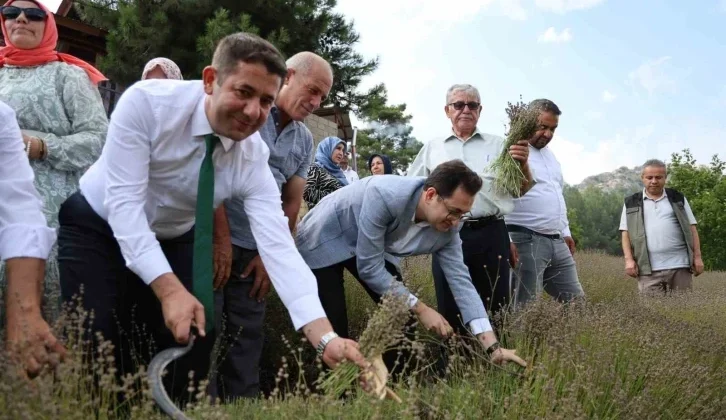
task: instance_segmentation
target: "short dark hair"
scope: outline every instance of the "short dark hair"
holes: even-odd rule
[[[424,190],[433,187],[442,198],[448,198],[452,196],[457,188],[460,187],[468,194],[472,196],[476,195],[482,187],[482,180],[480,176],[468,167],[462,160],[456,159],[439,164],[429,175],[424,184]]]
[[[552,101],[548,99],[540,98],[542,99],[536,99],[530,102],[528,106],[529,109],[540,112],[546,112],[551,113],[558,116],[561,115],[561,111],[557,105]]]
[[[280,76],[283,80],[287,74],[287,69],[285,61],[279,50],[269,42],[256,35],[243,32],[239,32],[225,37],[218,43],[213,57],[212,64],[217,70],[221,84],[226,77],[236,69],[240,62],[255,64],[261,64],[265,66],[268,72]]]

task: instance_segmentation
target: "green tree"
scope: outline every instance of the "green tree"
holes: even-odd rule
[[[347,22],[344,16],[333,11],[336,0],[82,0],[76,2],[76,9],[82,18],[89,23],[107,30],[107,55],[99,60],[99,67],[113,80],[123,85],[129,85],[138,80],[144,65],[149,59],[159,56],[169,57],[179,65],[186,78],[198,78],[203,67],[209,63],[217,41],[228,34],[238,31],[246,31],[258,34],[275,44],[286,57],[304,50],[318,53],[329,61],[334,70],[335,80],[326,105],[335,105],[346,111],[356,112],[367,103],[368,97],[375,97],[377,91],[359,92],[358,87],[363,77],[372,73],[378,67],[378,58],[366,59],[353,50],[359,39],[352,22]]]
[[[619,225],[623,202],[623,195],[617,192],[607,192],[592,186],[582,190],[572,186],[566,185],[563,192],[568,209],[568,218],[573,237],[581,249],[594,249],[601,250],[613,255],[622,255],[620,239]]]
[[[358,115],[368,128],[359,131],[357,137],[357,158],[358,172],[361,178],[370,174],[367,167],[367,161],[370,156],[377,153],[387,155],[391,161],[393,172],[400,174],[404,173],[423,145],[411,135],[413,129],[410,123],[412,116],[406,113],[406,104],[387,105],[387,91],[383,85],[378,85],[371,90],[377,93],[371,96],[365,105],[358,109]]]
[[[681,192],[685,195],[698,222],[698,230],[701,243],[702,257],[707,270],[726,270],[726,216],[726,177],[724,173],[726,162],[722,161],[717,154],[713,156],[709,165],[698,165],[689,149],[684,149],[682,153],[674,153],[668,166],[668,186]]]

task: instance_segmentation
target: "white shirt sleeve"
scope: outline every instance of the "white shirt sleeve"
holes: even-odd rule
[[[140,90],[130,89],[122,95],[116,107],[110,123],[103,155],[108,157],[105,162],[106,166],[105,195],[104,207],[108,213],[108,222],[118,242],[127,266],[148,285],[161,275],[173,272],[155,235],[152,231],[145,213],[151,155],[151,140],[154,136],[155,126],[153,118],[154,112],[147,99],[142,96]]]
[[[407,172],[406,171],[406,176],[428,176],[430,172],[427,159],[429,146],[430,143],[425,143],[422,147],[412,163],[410,165]]]
[[[627,224],[626,207],[624,203],[622,210],[620,223],[619,230],[622,231],[628,231]]]
[[[3,261],[11,258],[24,257],[47,259],[56,238],[56,231],[48,227],[46,219],[42,212],[43,203],[34,185],[34,174],[25,152],[20,129],[17,122],[15,112],[4,103],[0,103],[0,198],[0,257]]]
[[[278,295],[290,314],[296,331],[314,320],[326,317],[318,296],[316,279],[296,248],[287,220],[283,213],[280,193],[266,159],[248,163],[257,167],[246,172],[236,184],[241,187],[236,196],[243,201],[244,209],[250,221],[250,226],[261,258]]]
[[[690,224],[692,225],[696,225],[697,223],[696,219],[692,211],[687,199],[684,197],[684,209],[687,215]]]
[[[479,318],[471,320],[469,324],[473,335],[478,335],[486,332],[493,331],[493,329],[488,318]]]

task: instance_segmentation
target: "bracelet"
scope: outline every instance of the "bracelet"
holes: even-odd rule
[[[25,151],[28,159],[30,159],[30,154],[32,143],[33,138],[29,138],[28,142],[25,145]]]
[[[323,336],[317,346],[317,352],[318,356],[322,357],[325,349],[328,343],[334,339],[340,337],[334,331],[330,331],[324,335]]]
[[[38,139],[40,143],[40,147],[39,160],[44,160],[47,156],[47,150],[45,142],[43,139],[38,138]]]
[[[491,356],[493,352],[500,348],[501,347],[499,342],[498,341],[494,343],[489,347],[486,350],[487,355]]]

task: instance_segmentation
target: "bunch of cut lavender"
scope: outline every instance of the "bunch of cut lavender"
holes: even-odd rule
[[[373,315],[368,322],[359,340],[360,351],[367,360],[371,361],[381,355],[388,350],[394,349],[401,345],[406,339],[403,331],[408,320],[411,315],[409,309],[407,296],[388,292],[382,299]],[[358,366],[351,362],[345,361],[319,379],[320,388],[328,395],[335,398],[342,394],[355,384],[360,374]]]
[[[513,158],[509,153],[509,148],[514,145],[519,141],[532,138],[536,132],[538,116],[538,113],[533,110],[528,109],[527,105],[520,101],[514,105],[509,101],[506,110],[510,121],[509,130],[506,134],[506,142],[500,155],[491,165],[491,170],[494,174],[494,180],[493,185],[496,192],[514,197],[521,197],[521,188],[526,178],[521,168],[520,163]]]

